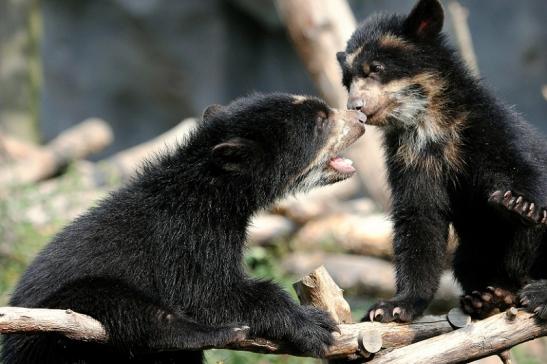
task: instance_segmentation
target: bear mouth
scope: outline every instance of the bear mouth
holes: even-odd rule
[[[356,170],[353,166],[353,162],[351,159],[338,156],[335,156],[328,161],[328,166],[331,170],[332,169],[342,175],[347,175],[348,177],[352,175],[356,172]]]

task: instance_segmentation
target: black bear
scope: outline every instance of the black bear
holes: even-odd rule
[[[342,69],[343,83],[349,92],[348,108],[363,111],[367,116],[369,124],[378,126],[383,131],[389,182],[392,192],[392,210],[397,292],[394,298],[374,304],[364,319],[382,321],[409,321],[423,313],[437,289],[446,252],[449,223],[453,224],[459,240],[453,263],[454,272],[465,293],[462,302],[464,310],[478,318],[517,303],[514,294],[519,293],[522,305],[544,320],[547,316],[547,143],[529,124],[497,100],[468,70],[441,33],[444,15],[443,9],[438,0],[420,0],[408,16],[382,15],[370,18],[360,25],[348,42],[346,51],[336,54]]]
[[[297,305],[280,287],[269,281],[250,278],[244,272],[242,261],[247,226],[251,215],[289,193],[343,180],[355,173],[350,161],[337,155],[364,133],[365,115],[357,111],[337,111],[317,98],[279,94],[264,95],[258,94],[237,100],[225,107],[214,106],[206,110],[204,120],[183,145],[147,164],[133,181],[108,197],[63,230],[36,258],[21,279],[13,294],[10,304],[15,306],[71,309],[91,316],[103,323],[109,337],[109,344],[86,343],[71,340],[56,334],[6,335],[3,346],[3,363],[153,363],[202,363],[202,347],[222,345],[247,335],[285,341],[298,352],[321,356],[332,341],[336,325],[327,313],[313,307]]]

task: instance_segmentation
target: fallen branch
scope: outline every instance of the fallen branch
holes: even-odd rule
[[[178,144],[176,143],[182,143],[190,133],[197,125],[196,119],[192,118],[187,118],[182,121],[176,126],[164,133],[156,137],[151,140],[120,152],[106,159],[99,162],[100,165],[115,174],[115,177],[125,180],[133,176],[144,160],[154,156],[154,153],[162,152],[166,150],[170,150]]]
[[[71,161],[78,160],[103,149],[112,142],[112,132],[108,124],[104,121],[100,119],[88,119],[62,133],[45,146],[41,148],[36,152],[31,154],[26,158],[5,166],[0,169],[0,186],[10,186],[30,183],[39,181],[52,176]]]
[[[316,250],[320,247],[327,249],[335,249],[335,251],[341,251],[355,254],[387,258],[392,256],[392,237],[393,231],[391,222],[385,214],[365,214],[346,212],[339,212],[322,217],[308,223],[300,229],[293,239],[293,248],[299,250]]]
[[[298,223],[303,225],[313,220],[337,213],[353,213],[363,215],[368,215],[378,210],[377,207],[371,199],[367,198],[358,198],[351,200],[346,199],[355,194],[356,190],[350,191],[348,188],[343,190],[332,190],[328,195],[313,195],[313,198],[302,198],[298,195],[286,199],[276,205],[273,212],[281,214]],[[345,181],[357,181],[354,179],[349,179]],[[339,183],[331,186],[343,185]],[[333,192],[340,192],[339,196]],[[316,191],[323,190],[322,188]]]
[[[40,152],[40,147],[30,143],[0,132],[0,166],[7,163],[18,160],[24,159]]]
[[[286,217],[278,215],[264,213],[254,216],[252,219],[247,234],[247,241],[249,245],[266,246],[274,245],[281,240],[286,240],[296,229],[296,224]]]

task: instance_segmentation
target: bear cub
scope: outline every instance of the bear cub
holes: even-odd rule
[[[542,319],[547,318],[547,141],[525,121],[496,99],[464,65],[454,50],[448,46],[442,33],[444,12],[439,0],[420,0],[408,16],[384,15],[372,17],[360,25],[348,42],[345,52],[338,53],[337,57],[343,71],[343,83],[349,92],[348,108],[363,111],[367,116],[369,124],[378,126],[383,131],[389,182],[392,192],[392,216],[394,224],[394,246],[397,283],[396,297],[373,305],[365,319],[381,321],[409,321],[422,314],[436,292],[446,256],[449,225],[453,224],[459,240],[453,263],[454,272],[465,293],[462,302],[463,309],[476,317],[484,317],[518,303]]]
[[[287,342],[295,351],[320,357],[333,341],[332,332],[338,329],[328,314],[311,306],[300,306],[276,284],[247,276],[242,265],[247,226],[252,215],[288,194],[344,180],[355,172],[350,161],[338,155],[364,133],[365,115],[357,111],[341,111],[333,109],[317,98],[282,94],[255,95],[232,102],[227,106],[212,106],[205,111],[203,121],[182,145],[148,163],[132,181],[77,219],[56,236],[27,269],[14,292],[10,304],[14,306],[69,309],[86,314],[102,322],[110,340],[105,344],[75,341],[54,333],[6,335],[3,345],[2,363],[172,363],[202,363],[203,347],[225,345],[248,335]]]

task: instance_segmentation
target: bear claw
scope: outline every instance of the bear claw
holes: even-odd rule
[[[539,208],[533,201],[527,201],[522,195],[517,195],[513,192],[509,190],[504,193],[500,190],[497,190],[490,195],[489,200],[490,203],[500,206],[509,211],[518,214],[521,218],[530,223],[547,225],[547,208]]]
[[[482,319],[505,310],[511,307],[516,307],[516,296],[511,292],[500,288],[496,288],[489,286],[483,291],[474,291],[470,294],[463,295],[461,299],[461,304],[463,311],[475,318]]]
[[[523,287],[519,293],[520,303],[525,309],[527,311],[535,314],[539,319],[543,320],[547,320],[547,280],[536,280],[527,285]]]
[[[399,322],[410,322],[416,317],[420,315],[422,311],[420,307],[413,305],[411,300],[395,300],[381,301],[375,304],[368,312],[363,319],[372,322],[380,322],[385,323],[394,321]]]

